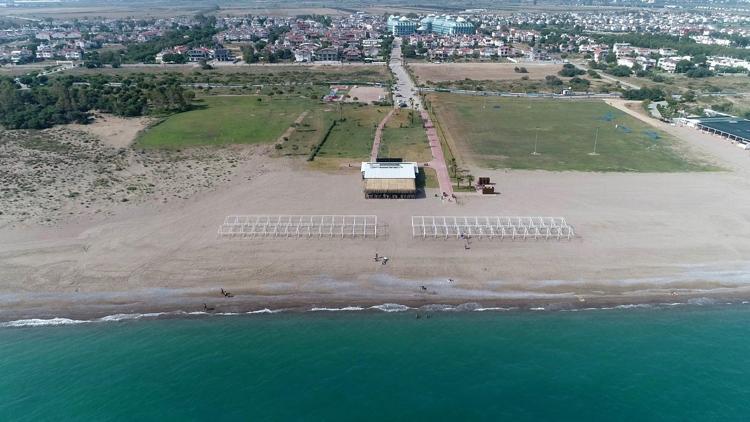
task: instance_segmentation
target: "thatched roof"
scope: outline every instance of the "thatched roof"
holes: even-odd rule
[[[364,182],[364,188],[366,193],[385,194],[412,194],[416,192],[416,186],[415,179],[411,178],[406,178],[404,179],[366,179]]]

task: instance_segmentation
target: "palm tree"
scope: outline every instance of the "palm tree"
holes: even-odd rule
[[[473,175],[470,174],[466,176],[467,181],[470,186],[473,185],[475,178]]]

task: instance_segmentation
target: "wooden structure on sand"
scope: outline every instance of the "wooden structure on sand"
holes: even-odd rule
[[[416,183],[416,178],[419,171],[417,163],[413,162],[362,162],[361,169],[365,198],[415,199],[417,192]]]

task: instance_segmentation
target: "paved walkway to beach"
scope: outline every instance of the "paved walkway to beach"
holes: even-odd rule
[[[431,150],[433,159],[427,164],[436,171],[440,191],[450,196],[453,192],[452,183],[448,171],[439,137],[428,113],[424,109],[417,91],[416,85],[409,74],[404,67],[401,52],[401,39],[397,37],[394,41],[391,58],[389,65],[396,79],[394,93],[405,100],[411,100],[414,108],[419,111],[422,119]],[[398,107],[396,99],[394,97],[394,106]]]
[[[427,111],[421,110],[420,112],[431,150],[433,158],[429,163],[429,167],[433,168],[436,172],[441,192],[451,196],[453,193],[452,183],[445,160],[441,144],[435,128]]]

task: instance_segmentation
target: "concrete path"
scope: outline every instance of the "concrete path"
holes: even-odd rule
[[[422,107],[420,99],[416,85],[405,68],[403,62],[401,46],[402,43],[401,38],[395,38],[393,44],[389,66],[395,78],[394,84],[392,88],[393,100],[394,107],[399,107],[398,103],[401,101],[410,106],[414,106],[419,111]]]
[[[433,168],[436,172],[441,192],[442,192],[450,196],[453,195],[452,183],[445,160],[439,137],[427,111],[421,110],[420,112],[431,150],[433,158],[429,163],[429,167]]]
[[[396,110],[395,107],[383,118],[376,129],[375,135],[372,148],[370,159],[371,162],[375,162],[377,160],[380,146],[382,138],[382,133],[385,126]]]
[[[440,191],[450,196],[453,194],[452,182],[448,171],[439,137],[429,115],[421,103],[416,85],[409,74],[404,67],[401,48],[401,38],[395,38],[391,55],[391,59],[389,65],[396,79],[394,86],[394,106],[398,107],[398,100],[408,101],[412,99],[414,108],[419,111],[422,119],[431,150],[433,159],[427,164],[436,171]]]

